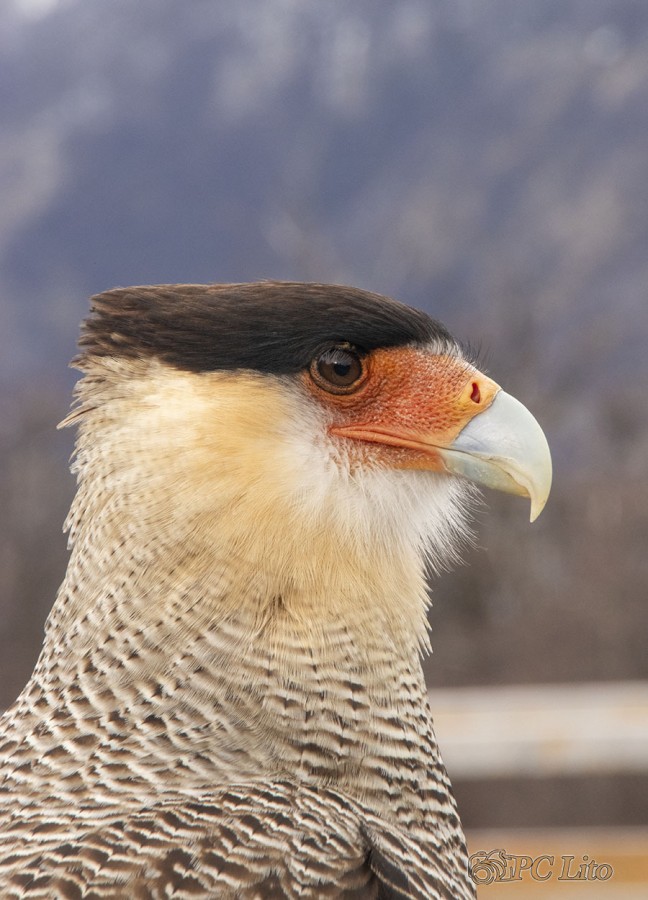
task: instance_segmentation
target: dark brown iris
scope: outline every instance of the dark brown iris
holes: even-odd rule
[[[364,380],[366,373],[366,368],[360,355],[353,347],[346,345],[338,345],[326,349],[313,359],[310,366],[311,377],[320,388],[332,393],[350,393],[356,390]]]

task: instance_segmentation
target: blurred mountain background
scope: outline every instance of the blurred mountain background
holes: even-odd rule
[[[75,486],[66,468],[73,435],[54,430],[69,405],[74,376],[67,368],[89,295],[117,285],[168,282],[244,281],[269,278],[344,282],[391,295],[428,310],[474,347],[492,376],[531,409],[543,425],[554,454],[555,484],[547,510],[531,528],[525,503],[488,494],[464,567],[435,581],[432,615],[434,655],[426,664],[431,686],[648,679],[648,297],[648,5],[642,0],[380,0],[183,0],[5,0],[0,6],[0,708],[12,702],[34,666],[46,617],[67,562],[61,526]],[[647,778],[638,775],[602,780],[580,805],[578,785],[542,785],[542,804],[514,783],[460,797],[467,823],[483,825],[499,801],[502,820],[572,822],[646,822]]]

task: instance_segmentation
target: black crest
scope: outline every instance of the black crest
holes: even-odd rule
[[[348,342],[364,353],[378,348],[435,342],[443,349],[454,351],[456,344],[444,327],[424,313],[382,296],[345,286],[289,282],[261,282],[249,284],[166,285],[119,288],[94,296],[90,313],[82,329],[80,365],[89,356],[155,357],[178,368],[194,372],[241,369],[248,369],[277,374],[291,374],[305,368],[318,350],[331,343]]]

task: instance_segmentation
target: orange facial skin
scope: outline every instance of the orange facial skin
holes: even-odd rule
[[[342,395],[329,392],[316,385],[308,373],[303,376],[308,388],[333,414],[330,434],[372,446],[372,455],[391,467],[445,471],[444,464],[436,448],[448,448],[472,418],[489,408],[500,387],[464,360],[446,355],[433,355],[421,349],[408,347],[377,350],[363,358],[368,372],[356,391]]]

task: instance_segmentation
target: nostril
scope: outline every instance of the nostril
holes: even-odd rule
[[[474,403],[479,404],[481,400],[481,395],[478,383],[473,381],[472,388],[471,396],[470,398]]]

